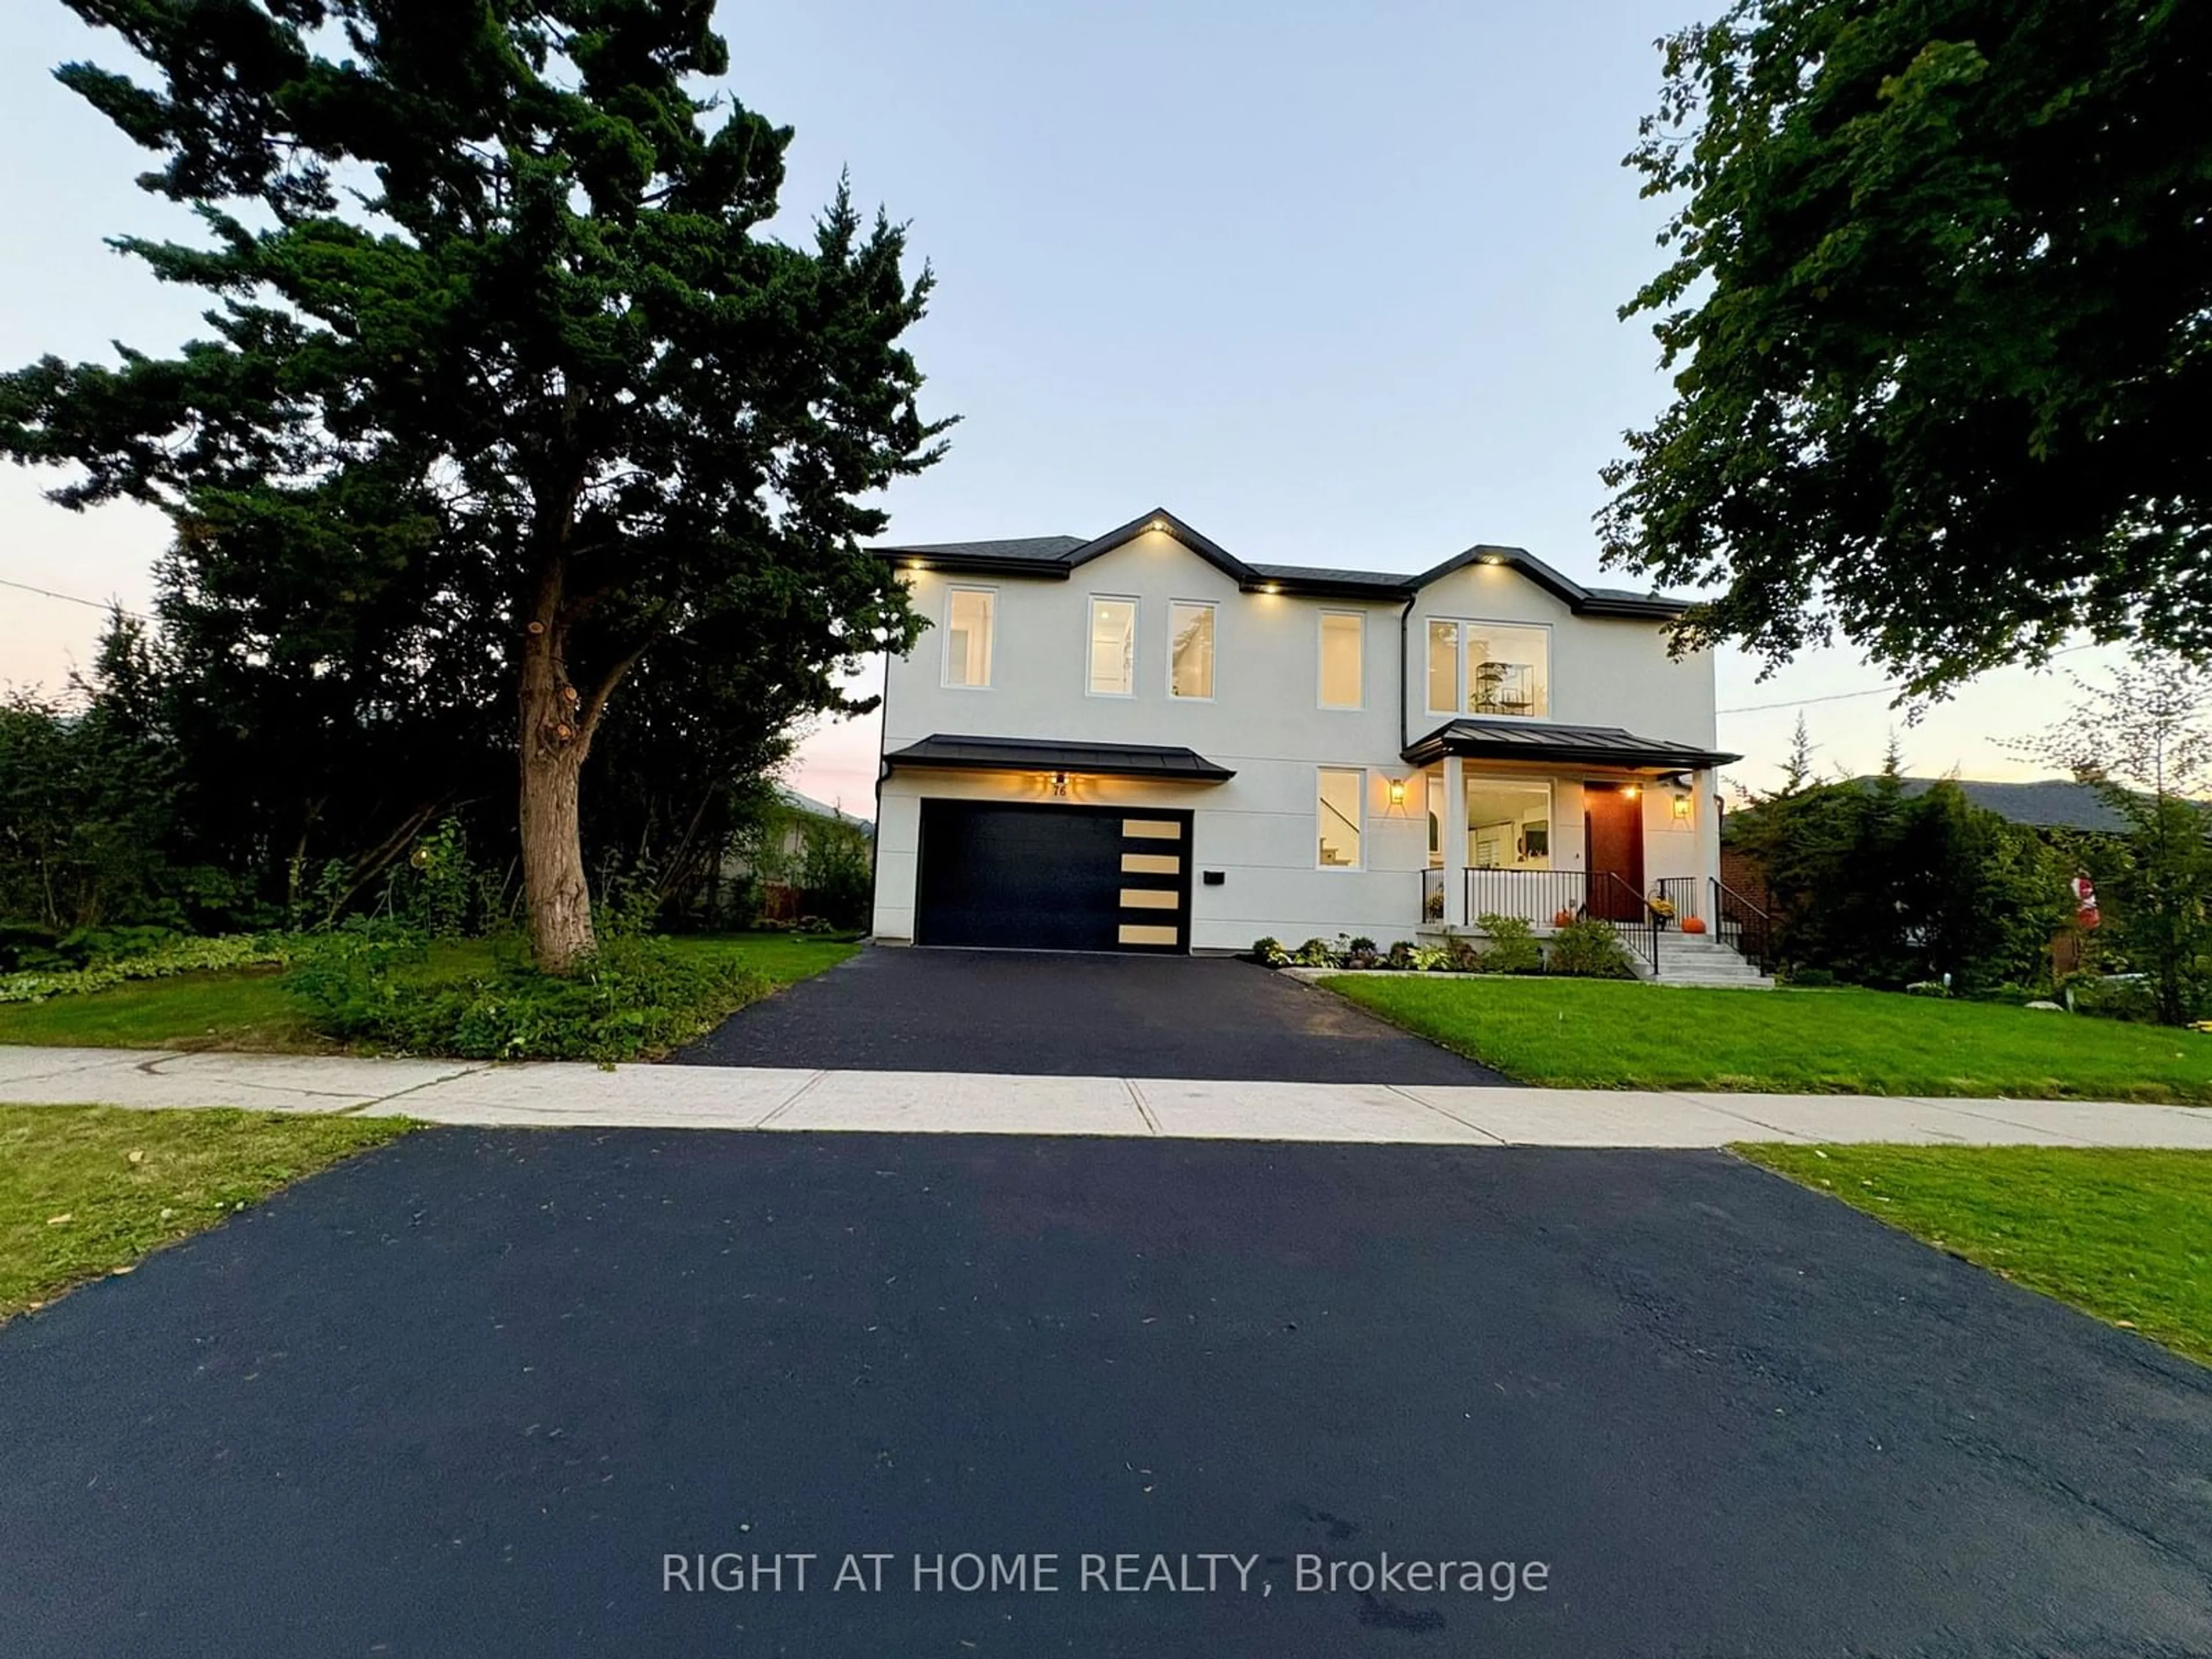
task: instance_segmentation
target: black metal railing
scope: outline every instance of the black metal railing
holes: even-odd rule
[[[1613,872],[1598,872],[1591,894],[1590,913],[1610,921],[1625,945],[1646,963],[1655,980],[1660,974],[1659,929],[1661,918],[1633,885]]]
[[[1700,881],[1693,877],[1663,878],[1654,884],[1653,896],[1665,902],[1672,912],[1668,918],[1679,927],[1682,919],[1693,916],[1703,917],[1704,910],[1699,900]]]
[[[1760,973],[1769,972],[1772,951],[1772,933],[1769,913],[1716,878],[1711,879],[1713,915],[1709,920],[1716,938],[1734,949]]]
[[[1520,918],[1539,926],[1550,926],[1561,913],[1577,918],[1586,912],[1589,896],[1586,872],[1579,870],[1470,868],[1465,871],[1465,919],[1470,923],[1481,915],[1492,914]]]

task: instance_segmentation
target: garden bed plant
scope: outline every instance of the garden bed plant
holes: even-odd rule
[[[1547,975],[1585,978],[1632,978],[1633,971],[1626,949],[1610,924],[1595,919],[1570,920],[1540,941],[1528,920],[1487,913],[1475,921],[1482,939],[1452,934],[1435,945],[1400,939],[1384,947],[1370,938],[1339,934],[1334,941],[1313,937],[1292,950],[1270,936],[1256,940],[1252,957],[1263,966],[1467,975]]]

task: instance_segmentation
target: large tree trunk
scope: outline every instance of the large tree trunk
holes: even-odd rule
[[[525,638],[520,699],[520,823],[522,874],[529,933],[535,964],[547,972],[563,973],[596,949],[580,836],[578,781],[589,741],[574,691],[566,679],[559,632],[542,622]]]

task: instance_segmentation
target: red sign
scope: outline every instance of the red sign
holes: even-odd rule
[[[2085,931],[2096,929],[2101,922],[2096,895],[2092,881],[2086,876],[2077,876],[2071,883],[2077,905],[2077,925]]]

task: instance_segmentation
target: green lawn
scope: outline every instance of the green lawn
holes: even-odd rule
[[[1400,1024],[1529,1083],[1545,1086],[2116,1099],[2212,1103],[2212,1035],[2082,1017],[1859,990],[1701,990],[1599,981],[1340,976],[1322,982]]]
[[[0,1043],[303,1053],[336,1052],[338,1047],[310,1030],[301,1006],[280,987],[281,969],[256,968],[137,981],[89,994],[56,996],[40,1003],[0,1005]],[[681,937],[672,941],[684,953],[735,958],[781,988],[839,963],[858,951],[855,943],[778,933]],[[457,975],[490,968],[495,948],[489,941],[468,940],[434,945],[430,962],[435,970]]]
[[[404,1120],[289,1115],[231,1110],[131,1111],[107,1106],[0,1106],[0,1321],[42,1305],[75,1284],[129,1269],[148,1252],[210,1225],[299,1178],[407,1132]]]
[[[1753,1161],[1838,1198],[1949,1252],[2110,1322],[2130,1328],[2202,1363],[2212,1364],[2212,1152],[2062,1148],[1758,1145],[1734,1149]]]

